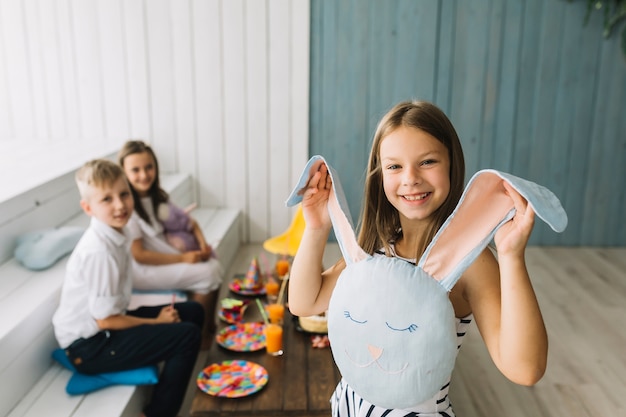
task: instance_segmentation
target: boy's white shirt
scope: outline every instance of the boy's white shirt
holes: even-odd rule
[[[52,319],[56,338],[61,348],[65,348],[79,338],[88,338],[100,331],[95,319],[103,319],[112,315],[125,314],[132,294],[132,268],[127,227],[124,228],[124,235],[92,216],[89,227],[70,256],[66,268],[66,273],[61,295],[60,304]]]

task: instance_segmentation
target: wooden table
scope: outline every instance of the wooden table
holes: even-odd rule
[[[287,310],[285,314],[283,344],[285,353],[277,358],[269,355],[263,350],[255,352],[235,352],[227,350],[214,343],[209,352],[207,365],[229,359],[242,359],[260,364],[268,370],[269,378],[267,385],[258,392],[247,397],[231,399],[211,396],[198,389],[191,406],[192,417],[215,416],[255,416],[259,417],[296,416],[300,417],[330,415],[329,399],[341,376],[334,363],[330,348],[314,349],[311,344],[311,335],[297,330],[297,323]],[[252,302],[244,316],[244,321],[260,321],[260,315],[252,297]],[[220,299],[226,296],[233,298],[246,298],[229,292],[225,284]]]

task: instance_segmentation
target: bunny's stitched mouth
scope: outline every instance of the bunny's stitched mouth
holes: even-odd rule
[[[409,364],[405,363],[399,370],[392,371],[383,367],[379,362],[378,359],[373,359],[369,362],[362,364],[355,361],[350,355],[346,349],[344,351],[349,360],[356,366],[362,368],[366,368],[374,364],[384,373],[391,375],[399,374],[403,372],[407,369]]]

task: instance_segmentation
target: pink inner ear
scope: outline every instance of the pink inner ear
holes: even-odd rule
[[[334,186],[331,190],[328,203],[328,207],[332,216],[336,221],[332,223],[337,237],[340,241],[344,249],[348,253],[343,253],[344,257],[348,257],[345,262],[356,262],[367,258],[367,254],[363,250],[358,244],[355,234],[344,212],[341,208],[335,193],[335,189]]]
[[[447,277],[460,262],[466,256],[488,236],[514,206],[513,200],[506,193],[503,183],[503,179],[492,173],[484,173],[474,179],[462,202],[445,229],[441,233],[431,249],[423,266],[424,271],[439,281]]]

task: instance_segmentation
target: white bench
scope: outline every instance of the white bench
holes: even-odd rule
[[[37,416],[138,416],[151,387],[118,386],[109,387],[87,395],[69,396],[64,392],[71,373],[52,361],[51,352],[58,346],[54,337],[51,318],[57,307],[64,275],[67,256],[45,271],[31,271],[23,267],[12,257],[0,264],[0,395],[0,416],[16,417]],[[68,187],[66,178],[61,189],[65,190],[63,199],[52,197],[47,207],[39,202],[34,205],[34,209],[21,215],[17,209],[2,212],[14,216],[14,221],[0,223],[0,234],[9,230],[15,235],[20,228],[23,232],[39,228],[66,225],[88,227],[88,217],[72,207],[78,207],[78,195]],[[240,245],[239,211],[234,209],[197,208],[192,214],[203,228],[207,241],[215,248],[218,258],[226,269],[230,265]],[[183,206],[192,203],[191,179],[183,174],[162,177],[163,188],[169,192],[173,201]],[[9,202],[8,207],[17,207],[16,202]],[[45,210],[53,212],[47,216]],[[41,220],[42,215],[49,223]]]

